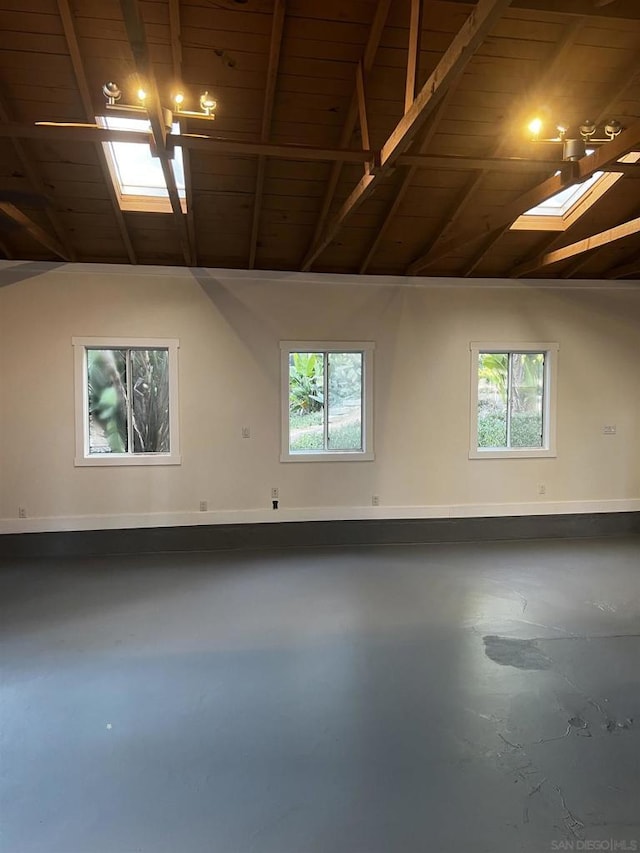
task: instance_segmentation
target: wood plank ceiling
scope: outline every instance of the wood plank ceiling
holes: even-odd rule
[[[154,264],[406,275],[622,278],[640,275],[640,165],[626,165],[624,176],[564,232],[509,229],[520,214],[566,185],[588,177],[596,167],[610,171],[620,156],[640,149],[640,3],[636,0],[533,0],[275,0],[0,0],[0,255],[12,259]],[[121,212],[101,144],[111,132],[95,128],[95,117],[105,114],[102,86],[116,80],[129,104],[141,82],[147,88],[151,139],[168,181],[172,213]],[[600,125],[615,117],[623,133],[576,163],[562,162],[562,145],[528,141],[525,122],[536,112],[575,129],[589,117]],[[183,214],[170,167],[172,142],[164,127],[162,110],[179,87],[195,102],[206,89],[217,99],[216,122],[183,119],[179,141],[185,154],[187,213]]]

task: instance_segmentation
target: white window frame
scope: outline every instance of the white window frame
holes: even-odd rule
[[[373,439],[373,360],[375,344],[371,342],[351,341],[347,342],[325,341],[282,341],[280,343],[281,357],[281,462],[321,462],[370,461],[374,460]],[[339,353],[362,352],[362,369],[363,373],[362,384],[362,450],[291,452],[289,448],[289,357],[292,352]]]
[[[179,341],[174,339],[100,337],[73,337],[72,342],[74,354],[75,410],[75,466],[116,466],[173,465],[181,464],[179,426],[178,367],[178,357]],[[169,411],[170,453],[117,453],[89,454],[88,391],[86,350],[91,348],[106,349],[167,349],[169,361]]]
[[[470,342],[471,362],[470,403],[470,438],[469,459],[494,459],[556,457],[557,393],[557,368],[559,344],[555,342],[491,342]],[[545,353],[542,408],[543,426],[542,446],[538,448],[478,448],[477,441],[478,419],[477,415],[478,395],[478,358],[480,353]]]

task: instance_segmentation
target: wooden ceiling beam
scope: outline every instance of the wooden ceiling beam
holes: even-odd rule
[[[381,153],[381,171],[390,168],[400,154],[405,152],[419,130],[436,108],[439,102],[456,79],[461,75],[477,49],[509,6],[512,0],[480,0],[454,38],[435,69],[420,90],[409,108],[383,146]]]
[[[565,240],[565,231],[560,232],[554,232],[550,235],[546,232],[543,239],[537,243],[534,249],[525,259],[520,261],[515,267],[509,270],[508,277],[515,278],[519,277],[515,273],[515,268],[528,262],[539,255],[550,251],[561,245]]]
[[[186,265],[195,266],[193,247],[190,242],[186,219],[183,213],[172,164],[171,153],[167,146],[168,129],[165,122],[165,115],[162,107],[146,37],[144,24],[141,14],[139,0],[119,0],[128,40],[133,55],[135,67],[147,94],[145,104],[153,138],[155,153],[161,166],[178,235]]]
[[[411,0],[410,20],[405,92],[405,105],[404,112],[407,113],[414,101],[417,93],[418,76],[424,5],[422,0]]]
[[[167,137],[167,146],[207,151],[213,154],[225,154],[250,157],[262,155],[287,160],[363,163],[375,160],[376,152],[372,150],[356,149],[328,148],[284,143],[280,144],[244,141],[214,137],[202,134],[172,134]],[[149,132],[113,130],[86,123],[41,123],[32,125],[12,122],[6,125],[0,124],[0,137],[83,142],[100,142],[117,141],[149,144],[153,139]]]
[[[311,256],[323,233],[335,195],[343,165],[346,160],[335,161],[330,173],[313,236],[307,250],[301,269],[308,270],[312,264]],[[376,55],[391,4],[391,0],[378,0],[375,12],[362,58],[362,68],[365,77],[370,71]],[[349,108],[340,136],[339,146],[342,150],[349,145],[355,129],[358,118],[357,78],[356,78]]]
[[[570,165],[567,161],[499,157],[469,157],[453,155],[429,155],[421,154],[413,155],[409,154],[400,156],[397,161],[397,165],[414,167],[418,169],[427,169],[465,171],[473,170],[496,171],[503,173],[547,173],[559,170],[570,171]]]
[[[58,7],[79,93],[87,120],[93,122],[95,118],[92,99],[88,84],[69,0],[57,0]],[[121,210],[103,148],[99,141],[95,141],[95,149],[108,193],[114,215],[128,259],[131,264],[136,264],[137,260],[123,214]]]
[[[364,274],[369,266],[379,244],[400,207],[403,200],[419,169],[418,165],[412,165],[407,168],[384,219],[368,249],[367,253],[359,267],[359,273]],[[424,156],[438,128],[440,122],[450,100],[453,91],[453,87],[442,100],[427,126],[419,147],[419,154]],[[401,157],[398,165],[405,165]]]
[[[407,274],[416,275],[428,265],[469,243],[491,234],[502,226],[513,223],[515,219],[529,209],[536,206],[567,187],[583,181],[597,171],[614,162],[640,144],[640,121],[637,121],[611,141],[604,144],[591,155],[582,158],[573,164],[572,172],[553,176],[522,194],[511,203],[502,207],[498,213],[482,218],[479,225],[465,230],[440,245],[435,252],[431,252],[413,262],[407,269]]]
[[[512,0],[512,8],[517,9],[549,13],[571,17],[582,17],[594,19],[605,19],[613,21],[628,20],[640,20],[640,9],[636,0],[618,0],[614,3],[598,5],[594,0]],[[473,8],[473,4],[466,0],[438,0],[438,2]]]
[[[453,208],[443,222],[437,233],[430,239],[428,247],[423,248],[419,257],[427,267],[433,253],[466,211],[482,185],[488,170],[480,165],[478,174],[472,178],[457,199]],[[578,19],[567,26],[560,40],[553,50],[553,54],[545,65],[544,71],[535,86],[535,91],[543,93],[546,97],[549,88],[557,82],[558,76],[565,65],[567,56],[574,44],[577,36],[585,24],[584,19]],[[507,149],[511,143],[508,137],[497,141],[493,148],[493,157],[496,158]],[[486,250],[488,252],[507,229],[496,229],[488,238]],[[475,255],[471,265],[466,269],[464,275],[469,275],[484,257],[482,250]],[[414,259],[407,269],[412,268],[418,259]]]
[[[591,251],[586,251],[584,255],[580,256],[571,264],[561,272],[560,277],[564,279],[570,279],[586,265],[591,258]]]
[[[201,150],[216,154],[252,157],[256,156],[287,160],[369,163],[378,161],[378,152],[371,149],[334,149],[283,143],[250,142],[186,133],[168,135],[167,140],[168,151],[179,146],[184,150]],[[560,170],[570,172],[572,167],[568,161],[549,159],[532,159],[513,157],[469,157],[454,155],[433,155],[419,153],[400,155],[395,165],[419,170],[426,169],[462,171],[496,171],[506,173],[539,173]],[[0,138],[99,143],[112,141],[149,144],[154,140],[151,133],[144,131],[127,131],[104,128],[93,124],[68,124],[46,123],[31,125],[10,122],[0,125]],[[601,166],[602,171],[619,172],[629,177],[640,177],[640,163],[612,163]],[[430,125],[428,134],[418,152],[424,151],[436,130]]]
[[[622,264],[611,268],[605,271],[607,278],[612,279],[619,279],[631,276],[640,276],[640,253],[637,253],[632,259]]]
[[[14,137],[10,140],[23,171],[35,192],[42,197],[45,205],[44,211],[55,233],[60,244],[71,261],[77,261],[77,256],[72,244],[69,235],[61,220],[37,167],[22,141]],[[8,106],[3,93],[0,93],[0,121],[6,124],[10,121]]]
[[[281,48],[286,10],[286,0],[275,0],[273,13],[268,65],[263,108],[260,142],[267,143],[270,136]],[[261,154],[258,160],[251,231],[248,269],[254,269],[256,257],[258,240],[260,217],[262,206],[266,173],[266,156]]]
[[[437,108],[441,100],[460,77],[476,50],[508,7],[512,0],[479,0],[478,4],[454,38],[433,72],[420,90],[409,109],[400,120],[382,148],[379,165],[371,175],[366,175],[357,185],[333,218],[304,260],[302,270],[307,271],[316,259],[332,241],[344,222],[373,192],[394,166],[399,156],[407,150],[422,127]]]
[[[366,149],[370,149],[370,138],[366,98],[366,85],[364,68],[360,61],[356,71],[356,93],[358,105],[358,118],[360,129],[362,146]],[[365,170],[369,164],[365,162]]]
[[[610,116],[617,102],[640,74],[640,66],[639,62],[634,62],[625,72],[610,94],[608,104],[596,115],[596,124],[600,123]],[[566,240],[567,230],[558,234],[554,234],[543,243],[542,248],[538,247],[533,253],[509,272],[509,277],[519,277],[516,273],[517,268],[527,264],[540,254],[548,252],[561,245]],[[615,171],[630,176],[640,176],[640,164],[625,164],[614,162],[602,167],[601,171]],[[571,277],[587,262],[588,257],[580,259],[570,266],[563,272],[562,277]],[[577,220],[568,230],[576,226],[580,220]],[[602,198],[606,198],[606,194],[595,203],[600,202]],[[510,230],[508,226],[503,232]]]
[[[22,230],[26,232],[36,241],[64,260],[69,261],[71,260],[67,253],[57,240],[14,205],[10,203],[0,201],[0,212],[12,221]]]
[[[536,270],[573,257],[592,250],[618,241],[640,233],[640,216],[622,224],[598,233],[556,250],[545,253],[515,269],[514,273],[518,276],[526,275]]]
[[[494,231],[473,258],[467,265],[461,273],[461,277],[470,277],[490,250],[502,237],[509,229],[509,225],[498,228]]]
[[[180,0],[169,0],[169,34],[171,49],[173,77],[177,88],[181,91],[183,82],[182,75],[182,50],[180,4]],[[182,150],[183,169],[185,181],[185,193],[187,205],[186,219],[187,223],[187,236],[193,265],[198,266],[198,257],[193,202],[194,198],[190,152],[187,148]]]

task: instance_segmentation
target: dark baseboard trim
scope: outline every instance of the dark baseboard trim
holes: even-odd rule
[[[640,535],[640,512],[464,518],[355,520],[242,524],[14,534],[0,535],[0,559],[135,554],[167,552],[257,549],[276,549],[289,547],[440,543],[531,539],[594,538],[613,536]]]

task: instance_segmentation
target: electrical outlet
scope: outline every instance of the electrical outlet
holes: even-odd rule
[[[538,484],[537,489],[538,496],[539,495],[546,495],[546,484]]]
[[[18,517],[22,519],[27,518],[27,511],[25,507],[20,506],[18,509]]]
[[[201,502],[200,500],[199,508],[201,512],[207,512],[208,510],[208,503],[206,500],[202,500]]]
[[[243,439],[249,439],[251,434],[250,431],[250,427],[248,426],[243,426],[241,431],[241,435]]]
[[[379,506],[380,500],[378,495],[373,495],[371,499],[372,506]]]
[[[272,500],[280,498],[279,497],[279,491],[278,487],[272,487],[271,490],[271,496]]]
[[[604,435],[615,435],[616,433],[616,426],[617,425],[614,424],[610,425],[604,425],[602,431]]]

